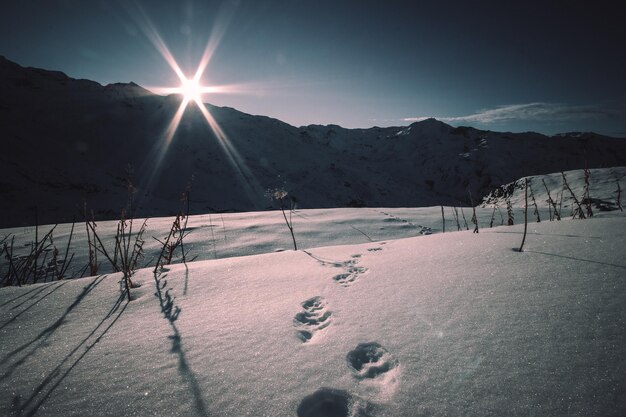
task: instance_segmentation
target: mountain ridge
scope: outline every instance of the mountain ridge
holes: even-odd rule
[[[406,126],[349,129],[336,125],[312,125],[296,127],[271,117],[250,115],[231,108],[205,105],[228,139],[224,142],[209,127],[200,110],[191,104],[183,115],[177,132],[168,145],[163,139],[182,98],[174,95],[159,96],[134,83],[116,83],[103,86],[94,81],[73,79],[61,73],[22,67],[6,59],[0,61],[0,126],[3,132],[0,161],[5,173],[0,179],[0,227],[15,226],[33,222],[35,206],[40,222],[57,222],[80,218],[85,203],[94,210],[97,219],[115,218],[127,200],[125,178],[128,165],[134,167],[133,182],[137,190],[137,215],[146,216],[172,215],[179,210],[181,192],[191,185],[191,212],[264,210],[277,207],[268,197],[268,190],[284,188],[297,206],[307,208],[358,206],[417,206],[469,203],[468,189],[476,202],[499,186],[525,176],[582,168],[587,164],[591,168],[626,165],[626,141],[597,134],[569,136],[546,136],[539,133],[492,132],[468,127],[453,127],[435,119],[429,119]]]

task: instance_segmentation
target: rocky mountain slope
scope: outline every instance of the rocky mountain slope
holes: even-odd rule
[[[589,167],[596,168],[626,165],[626,141],[588,133],[548,137],[537,133],[500,133],[463,127],[455,128],[433,119],[402,127],[347,129],[335,125],[295,127],[272,118],[245,114],[234,109],[206,105],[226,136],[234,157],[228,158],[223,146],[194,105],[189,106],[172,141],[165,144],[164,135],[182,99],[178,96],[157,96],[133,83],[102,85],[92,81],[72,79],[59,72],[24,67],[0,57],[0,168],[0,228],[34,223],[36,211],[39,223],[69,221],[83,212],[85,202],[99,219],[114,218],[126,203],[128,166],[132,167],[137,216],[171,215],[179,209],[181,192],[190,184],[191,212],[256,210],[276,207],[268,196],[268,190],[283,187],[301,208],[314,208],[356,206],[382,206],[393,207],[469,203],[468,189],[476,202],[500,185],[528,175]]]

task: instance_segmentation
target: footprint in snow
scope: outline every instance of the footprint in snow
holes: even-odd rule
[[[345,273],[339,274],[333,277],[333,280],[343,286],[349,286],[358,279],[358,277],[367,271],[367,268],[363,267],[352,266],[347,268]]]
[[[430,235],[432,234],[432,230],[430,227],[424,226],[418,226],[421,228],[419,234],[422,235]]]
[[[361,343],[353,350],[348,353],[346,358],[348,365],[352,370],[355,377],[360,380],[369,379],[374,379],[387,373],[398,365],[397,360],[382,346],[376,342],[370,342],[366,343]]]
[[[330,325],[331,321],[332,312],[326,309],[326,302],[324,298],[319,296],[315,296],[301,303],[302,311],[296,314],[294,318],[294,325],[298,330],[298,338],[303,342],[307,342],[312,339],[316,332],[322,330]]]
[[[380,251],[384,248],[378,247],[374,247],[372,248],[371,248],[366,249],[370,252]]]
[[[361,254],[357,255],[353,255],[351,259],[341,264],[341,266],[345,272],[334,276],[333,280],[343,286],[348,286],[350,285],[359,278],[359,276],[367,272],[368,268],[364,267],[358,266],[357,265],[360,261]]]
[[[369,417],[368,410],[369,404],[343,390],[322,387],[312,394],[304,398],[298,407],[297,412],[297,417]]]

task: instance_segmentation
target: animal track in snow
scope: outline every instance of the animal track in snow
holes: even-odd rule
[[[374,247],[372,248],[371,248],[366,249],[370,252],[380,251],[384,248],[378,247]]]
[[[412,227],[419,229],[419,235],[428,235],[432,234],[432,229],[427,226],[417,225],[408,220],[401,218],[389,213],[380,211],[380,213],[388,217],[383,220],[385,222],[397,222],[402,223],[407,226]]]
[[[337,268],[342,268],[344,272],[333,277],[333,280],[343,286],[348,286],[358,278],[359,276],[368,271],[368,268],[356,265],[360,262],[363,254],[352,254],[349,260],[343,262],[323,259],[312,254],[306,251],[302,251],[323,266],[331,266]]]
[[[369,404],[360,400],[360,399],[343,390],[322,387],[312,394],[304,398],[301,402],[297,410],[297,417],[369,417],[368,410]]]
[[[386,373],[398,365],[397,360],[382,346],[376,342],[369,342],[367,343],[361,343],[353,350],[347,354],[347,361],[348,365],[352,370],[356,378],[360,380],[365,379],[373,379],[381,375]]]
[[[369,269],[365,267],[357,266],[360,261],[361,255],[353,255],[351,259],[341,264],[342,268],[346,271],[333,277],[333,280],[343,286],[348,286],[352,284],[357,278]]]
[[[301,303],[303,310],[295,315],[294,320],[294,324],[298,329],[298,337],[302,342],[306,342],[312,339],[316,332],[321,330],[330,325],[331,321],[332,312],[327,310],[326,306],[326,302],[323,297],[315,296]]]

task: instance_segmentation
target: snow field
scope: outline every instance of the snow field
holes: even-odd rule
[[[616,416],[624,413],[626,300],[624,216],[614,213],[585,221],[530,223],[525,253],[514,252],[521,239],[522,225],[481,230],[480,235],[464,232],[266,254],[173,265],[154,278],[150,270],[138,270],[132,303],[120,299],[119,274],[0,291],[0,415],[141,415],[300,416],[545,415]],[[342,282],[335,277],[354,273],[353,281]],[[303,330],[311,333],[311,338],[300,337]]]

